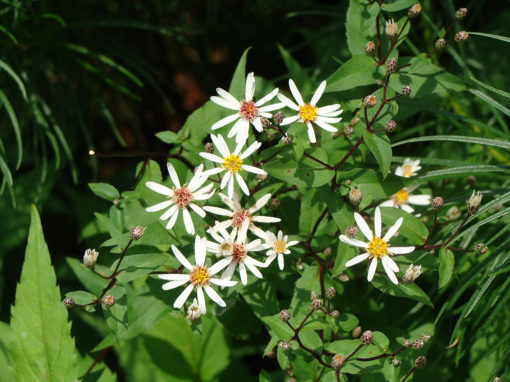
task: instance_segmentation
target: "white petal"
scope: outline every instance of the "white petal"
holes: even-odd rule
[[[319,115],[335,113],[339,111],[336,111],[342,106],[339,104],[332,104],[334,105],[330,105],[318,108],[318,111]],[[341,109],[340,114],[342,111]]]
[[[161,210],[171,205],[173,202],[172,200],[168,200],[166,201],[165,201],[149,207],[147,208],[146,209],[147,212],[153,212]]]
[[[206,252],[207,248],[206,244],[206,240],[205,240],[197,235],[195,238],[194,248],[195,252],[195,263],[198,265],[204,265],[205,260],[206,256]]]
[[[242,284],[245,285],[247,284],[247,274],[245,266],[243,262],[239,263],[239,270],[241,281]]]
[[[172,244],[171,247],[173,252],[177,259],[183,266],[189,270],[193,270],[191,269],[193,268],[191,264],[184,256],[176,246]]]
[[[249,134],[249,126],[250,122],[248,120],[240,119],[238,123],[235,124],[238,126],[235,126],[229,131],[228,138],[232,138],[235,134],[236,138],[236,144],[239,145],[243,146],[247,139]]]
[[[400,227],[403,221],[403,218],[401,217],[395,222],[393,226],[390,227],[385,235],[384,234],[383,241],[389,241],[398,230]]]
[[[172,182],[176,188],[181,188],[180,182],[177,174],[174,167],[173,166],[170,162],[167,162],[167,168]]]
[[[394,272],[399,272],[399,267],[397,263],[390,257],[392,256],[384,255],[386,256],[382,256],[382,259],[383,263],[386,262],[390,269]]]
[[[218,121],[211,126],[211,130],[215,130],[224,126],[234,121],[239,118],[239,114],[237,113],[236,113],[221,119],[221,120]]]
[[[243,192],[247,195],[250,195],[250,193],[249,189],[244,180],[240,175],[239,173],[236,173],[235,176],[236,179],[238,184]]]
[[[322,81],[321,83],[315,92],[310,102],[311,105],[314,106],[316,105],[323,93],[326,86],[326,81]]]
[[[199,155],[204,158],[213,162],[222,164],[224,163],[224,159],[214,154],[204,152],[200,152]],[[208,170],[203,173],[204,175],[206,174],[212,175],[209,170]]]
[[[203,176],[203,172],[202,172],[200,177],[192,178],[188,186],[188,188],[193,194],[194,199],[200,195],[202,195],[207,193],[214,187],[213,183],[210,183],[206,186],[198,190],[199,187],[207,180],[207,176]],[[214,193],[214,189],[212,192]]]
[[[362,241],[357,239],[351,238],[348,237],[344,235],[340,235],[339,238],[342,242],[346,243],[346,244],[362,248],[368,248],[368,243]]]
[[[216,90],[218,94],[233,106],[235,106],[238,108],[240,107],[240,103],[239,100],[238,100],[228,92],[221,88],[217,88]]]
[[[195,231],[191,216],[190,217],[189,211],[185,208],[183,209],[182,210],[183,218],[185,227],[188,234],[193,234],[196,232]]]
[[[204,295],[202,288],[203,287],[197,287],[197,298],[199,307],[203,310],[204,314],[206,311],[206,307]]]
[[[193,285],[191,284],[190,283],[178,297],[175,301],[173,306],[175,307],[173,308],[179,309],[182,307],[188,297],[191,293],[193,289]]]
[[[377,258],[373,258],[371,263],[369,267],[367,278],[368,281],[370,282],[373,278],[375,274],[377,265]]]
[[[327,123],[327,124],[336,123],[340,122],[342,119],[341,117],[337,118],[333,118],[329,116],[321,116],[319,115],[316,120],[317,121],[319,121]]]
[[[203,175],[206,176],[208,176],[215,175],[224,171],[226,170],[224,168],[220,166],[221,167],[212,168],[208,170],[204,171]]]
[[[177,280],[168,282],[162,285],[162,289],[164,290],[168,290],[176,288],[185,284],[190,281],[188,275],[184,275],[186,276],[186,279],[182,280]]]
[[[296,115],[294,116],[287,117],[283,119],[280,125],[283,126],[290,124],[298,120],[300,116]]]
[[[220,306],[225,308],[226,304],[224,301],[217,293],[213,288],[208,285],[208,286],[205,287],[205,290],[208,295],[211,299],[212,300]]]
[[[267,175],[267,172],[264,170],[260,168],[249,165],[241,165],[241,168],[248,172],[249,172],[262,175]]]
[[[382,260],[383,267],[386,273],[392,282],[393,283],[396,285],[398,285],[398,281],[393,271],[390,266],[384,259],[388,257],[383,255]]]
[[[313,122],[317,125],[323,129],[329,132],[337,132],[338,130],[336,127],[332,126],[324,121],[323,118],[324,117],[317,117],[317,119]]]
[[[232,176],[232,173],[228,171],[227,171],[223,177],[221,181],[220,186],[221,189],[225,188],[225,187]]]
[[[358,226],[366,238],[370,241],[373,239],[373,235],[365,220],[363,218],[359,213],[355,212],[354,215],[355,220]]]
[[[258,132],[263,132],[263,127],[261,123],[260,118],[257,118],[252,121],[252,124]]]
[[[243,160],[252,154],[261,147],[261,142],[256,141],[250,145],[240,156],[239,158],[242,160]]]
[[[192,210],[200,216],[200,217],[205,218],[206,214],[204,210],[200,207],[197,205],[193,203],[190,203],[189,206]]]
[[[227,101],[222,98],[216,96],[212,96],[211,98],[210,96],[211,101],[219,105],[229,109],[239,111],[240,107],[239,102],[238,105],[234,105]]]
[[[221,277],[222,280],[230,280],[230,279],[235,271],[237,264],[237,263],[232,261],[227,267],[223,273]],[[228,257],[230,258],[231,261],[232,259],[232,257]]]
[[[214,194],[216,190],[214,190],[210,193],[206,194],[195,194],[193,195],[193,199],[197,201],[206,200],[212,197]]]
[[[168,230],[171,230],[175,224],[177,219],[179,215],[179,211],[177,209],[173,215],[172,215],[167,224],[165,228]]]
[[[375,236],[380,238],[381,236],[382,226],[381,213],[379,208],[378,206],[375,210],[374,219],[374,230]]]
[[[222,259],[221,260],[217,262],[209,268],[209,274],[212,275],[216,274],[227,266],[232,263],[232,258],[230,255],[229,257]]]
[[[277,255],[275,254],[277,253],[272,253],[274,254],[269,255],[268,259],[265,261],[264,266],[265,267],[267,267],[273,262]]]
[[[177,213],[178,215],[178,206],[176,205],[174,205],[170,208],[164,213],[160,216],[160,220],[166,220],[170,218],[172,216]]]
[[[276,88],[275,89],[265,96],[256,102],[255,105],[259,107],[272,99],[278,94],[279,90],[280,89]]]
[[[248,210],[249,213],[252,214],[260,209],[270,200],[271,196],[271,195],[269,192],[258,199],[254,205],[250,208]]]
[[[316,137],[314,129],[312,124],[308,122],[307,125],[308,126],[307,133],[308,133],[309,141],[312,143],[316,143]]]
[[[265,240],[266,238],[266,233],[262,230],[252,224],[249,225],[249,230],[257,236]]]
[[[234,177],[230,177],[230,182],[229,180],[227,194],[229,197],[233,197],[234,191]]]
[[[413,209],[410,205],[406,204],[403,204],[399,207],[401,207],[401,209],[409,213],[413,213],[414,211],[414,207]]]
[[[249,251],[256,251],[261,249],[263,248],[258,249],[257,246],[258,248],[261,244],[261,240],[260,239],[256,239],[245,245],[245,248]],[[255,262],[257,262],[257,260],[253,259],[251,259]]]
[[[251,272],[253,274],[258,278],[260,279],[264,277],[262,275],[260,272],[254,265],[254,264],[249,261],[247,261],[248,259],[247,257],[244,262],[244,263],[246,266]]]
[[[288,107],[296,111],[299,111],[299,106],[294,103],[294,102],[284,95],[280,93],[278,95],[279,100],[283,103]]]
[[[220,134],[219,133],[216,137],[214,134],[210,134],[211,138],[215,146],[224,158],[230,156],[230,151],[222,135]]]
[[[222,279],[211,278],[210,281],[213,284],[218,285],[224,287],[229,287],[233,286],[237,284],[237,281],[226,280]]]
[[[203,209],[208,212],[219,215],[224,216],[232,216],[232,212],[225,209],[219,207],[209,206],[204,206]]]
[[[407,254],[413,252],[415,248],[414,246],[409,246],[407,247],[388,247],[387,250],[389,253],[396,254]]]
[[[369,257],[369,254],[367,253],[363,254],[362,254],[355,257],[346,262],[345,266],[348,267],[350,267],[359,263],[363,261]]]
[[[408,197],[408,199],[409,203],[417,205],[429,205],[430,203],[431,196],[429,195],[412,195]]]
[[[292,94],[294,98],[297,102],[297,104],[301,106],[304,105],[304,102],[302,97],[293,80],[291,79],[289,79],[289,87]]]
[[[283,109],[286,105],[287,106],[286,104],[282,102],[283,103],[278,103],[264,106],[259,108],[259,114],[262,116],[269,115],[267,116],[271,117],[271,114],[266,112],[277,110],[279,109]]]
[[[393,200],[391,199],[388,200],[384,202],[379,205],[381,207],[395,207],[395,204]]]
[[[281,219],[276,217],[262,216],[252,216],[252,220],[253,222],[264,223],[276,223],[281,221]]]
[[[189,275],[187,274],[174,273],[170,274],[161,274],[157,276],[161,279],[174,281],[181,280],[189,280]]]
[[[160,184],[150,181],[149,181],[145,183],[148,188],[160,194],[168,196],[172,196],[173,195],[173,191],[169,188]]]
[[[251,72],[247,75],[245,87],[245,100],[252,100],[255,88],[255,81],[254,74],[255,73]]]
[[[279,269],[282,270],[284,269],[284,256],[283,254],[279,254],[278,257],[278,261]]]

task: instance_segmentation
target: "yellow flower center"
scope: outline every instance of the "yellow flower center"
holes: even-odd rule
[[[387,253],[387,246],[388,248],[387,242],[378,237],[375,237],[370,241],[368,249],[368,253],[373,257],[379,258]]]
[[[286,248],[287,247],[285,242],[282,240],[277,240],[273,243],[273,250],[279,254],[283,254],[285,252]]]
[[[391,196],[391,198],[396,206],[400,206],[408,201],[408,194],[406,190],[402,189],[403,190],[400,190]]]
[[[232,248],[231,244],[227,242],[225,242],[220,245],[220,251],[223,252],[227,252],[231,250]]]
[[[232,154],[224,159],[223,167],[230,172],[234,174],[239,171],[241,170],[242,160],[236,155]]]
[[[305,105],[299,107],[299,118],[302,122],[306,123],[308,122],[312,122],[316,119],[317,115],[318,108],[309,104],[305,104]]]
[[[204,266],[199,265],[195,265],[191,271],[190,270],[189,277],[190,281],[194,286],[198,286],[202,287],[208,285],[209,283],[209,279],[210,277],[208,268]]]
[[[402,166],[403,172],[403,176],[406,177],[411,177],[413,175],[412,166],[407,164],[406,164]]]
[[[185,208],[193,199],[192,193],[188,190],[188,188],[184,186],[184,187],[178,189],[174,189],[174,193],[172,197],[173,202],[180,208]]]

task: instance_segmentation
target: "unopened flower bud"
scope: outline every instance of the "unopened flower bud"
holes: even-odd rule
[[[261,124],[264,128],[269,128],[267,127],[271,126],[271,122],[268,118],[262,117],[260,118]]]
[[[344,363],[344,356],[340,354],[335,354],[332,359],[331,366],[336,370],[337,370],[341,369]]]
[[[444,202],[442,197],[435,197],[432,202],[432,205],[433,209],[438,210],[442,208]]]
[[[443,49],[446,45],[446,40],[443,38],[438,39],[435,43],[435,48],[438,49]]]
[[[208,153],[213,153],[214,151],[214,145],[210,142],[209,142],[204,145],[205,152],[206,151]]]
[[[358,232],[358,228],[355,226],[349,226],[345,231],[345,235],[348,237],[352,238],[356,236],[357,236]]]
[[[275,138],[275,133],[272,131],[267,131],[266,135],[268,140],[271,141]]]
[[[362,332],[362,327],[360,326],[355,327],[352,331],[352,333],[351,333],[353,338],[357,338],[361,336]]]
[[[426,358],[425,356],[419,356],[415,361],[415,366],[418,368],[423,368],[426,364],[427,359]]]
[[[446,215],[447,219],[451,221],[458,219],[461,215],[461,213],[458,208],[459,207],[453,206],[447,211]]]
[[[365,46],[365,53],[368,55],[373,55],[375,50],[375,45],[373,41],[368,41]]]
[[[323,307],[322,306],[323,303],[321,299],[315,299],[314,301],[313,299],[311,306],[313,310],[319,310]]]
[[[95,249],[87,249],[84,254],[83,259],[83,263],[87,268],[92,269],[93,269],[97,261],[99,254]]]
[[[338,310],[333,310],[330,314],[331,317],[335,319],[339,317],[340,313]]]
[[[352,134],[353,134],[354,130],[353,126],[349,125],[348,125],[344,127],[344,134],[348,136]]]
[[[103,305],[107,307],[108,308],[112,307],[115,303],[115,299],[113,295],[106,295],[102,301]]]
[[[133,240],[139,240],[143,235],[145,230],[146,229],[140,226],[135,226],[130,232],[130,238]]]
[[[328,248],[325,248],[323,252],[326,257],[327,257],[331,256],[332,252],[332,248],[330,247],[326,247]]]
[[[423,348],[424,344],[424,342],[420,339],[415,340],[412,344],[412,347],[417,350],[421,350]]]
[[[395,23],[393,19],[386,21],[386,26],[385,31],[386,35],[390,41],[396,41],[398,38],[398,27],[396,23]]]
[[[364,332],[363,333],[360,339],[362,344],[367,345],[371,344],[373,340],[373,335],[372,331],[368,330]]]
[[[360,121],[360,118],[358,117],[353,117],[349,123],[349,125],[353,127],[357,125]]]
[[[393,366],[396,367],[400,366],[401,362],[401,361],[396,358],[393,358],[392,363]]]
[[[391,59],[387,61],[386,66],[386,73],[389,74],[393,73],[396,71],[397,67],[397,62],[395,58],[391,58]]]
[[[408,17],[410,18],[414,18],[418,16],[420,14],[422,7],[420,3],[418,3],[409,8],[408,13]]]
[[[282,123],[283,119],[283,115],[281,111],[278,111],[273,117],[273,122],[274,120],[275,124],[280,125]]]
[[[410,86],[404,86],[401,90],[401,94],[404,96],[409,96],[411,94],[411,90]]]
[[[279,347],[284,351],[288,351],[291,347],[289,342],[285,341],[280,341],[279,343]]]
[[[280,200],[277,198],[273,198],[270,203],[270,208],[274,210],[276,210],[280,205]]]
[[[461,20],[465,18],[467,14],[468,11],[467,8],[460,8],[456,11],[455,15],[456,19]]]
[[[349,192],[349,199],[352,205],[356,206],[360,204],[362,197],[361,191],[357,189],[353,188],[351,188],[351,190]]]
[[[287,135],[283,137],[282,138],[281,140],[284,145],[290,145],[292,142],[292,138],[289,136]]]
[[[455,41],[459,42],[463,42],[467,40],[469,36],[467,32],[465,31],[459,31],[455,36]]]
[[[411,343],[409,339],[404,339],[402,345],[405,348],[409,348],[411,345]]]
[[[471,175],[472,176],[468,176],[467,180],[469,185],[472,187],[474,187],[476,183],[476,177]]]
[[[63,303],[66,308],[70,308],[74,306],[75,302],[73,298],[71,297],[66,297],[63,299]]]
[[[312,291],[311,294],[311,301],[318,299],[319,297],[315,291]]]
[[[119,207],[120,203],[120,200],[117,198],[116,197],[113,201],[113,204],[115,207]]]
[[[412,265],[414,264],[410,264],[409,266],[402,277],[402,281],[406,284],[412,283],[413,282],[420,276],[421,272],[421,265],[415,266]]]
[[[267,179],[267,174],[257,174],[256,179],[256,180],[258,183],[262,183],[263,181]]]
[[[486,247],[484,243],[480,243],[475,246],[475,250],[480,254],[485,254],[487,252],[488,248],[489,247]]]
[[[282,310],[281,312],[280,310],[279,317],[280,319],[285,322],[289,320],[290,318],[290,312],[287,310]]]
[[[338,276],[338,277],[341,282],[348,282],[350,279],[348,275],[344,273],[343,273]]]
[[[195,298],[192,303],[189,307],[187,311],[187,316],[185,316],[191,320],[191,321],[195,321],[199,319],[201,315],[205,314],[204,310],[199,305],[196,298]]]
[[[395,121],[393,120],[389,120],[385,125],[385,130],[390,133],[394,131],[396,129],[397,125]]]
[[[376,96],[372,94],[365,97],[363,101],[363,106],[367,108],[371,108],[375,106],[377,102],[377,100]]]
[[[422,334],[421,336],[420,334],[420,339],[422,340],[424,344],[428,343],[431,337],[431,336],[426,334]]]
[[[468,214],[472,214],[476,213],[481,203],[483,196],[479,191],[476,194],[474,190],[471,196],[466,202],[467,206]]]
[[[326,297],[329,299],[331,299],[335,297],[336,295],[336,291],[334,287],[331,287],[327,289],[326,293]]]
[[[495,377],[493,380],[493,382],[502,382],[502,379],[499,377]]]

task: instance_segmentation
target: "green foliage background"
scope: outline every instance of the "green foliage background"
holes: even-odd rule
[[[178,266],[167,254],[170,246],[165,229],[143,208],[159,200],[143,185],[147,179],[160,182],[168,177],[160,169],[168,152],[176,155],[182,146],[185,159],[196,166],[211,124],[226,114],[207,100],[216,87],[231,88],[233,94],[243,92],[245,72],[255,71],[261,95],[274,84],[285,88],[286,78],[293,78],[304,94],[310,94],[321,80],[328,79],[325,101],[341,101],[344,112],[341,127],[348,123],[363,96],[372,92],[381,97],[376,81],[384,81],[384,74],[363,51],[375,15],[365,13],[366,1],[208,1],[203,4],[173,1],[121,2],[4,1],[0,8],[0,163],[1,177],[0,264],[0,358],[1,380],[46,380],[50,374],[65,382],[83,376],[96,357],[108,346],[113,347],[85,381],[201,380],[283,380],[290,355],[279,351],[276,359],[263,355],[288,333],[275,316],[282,308],[290,308],[293,317],[305,316],[311,290],[319,292],[316,263],[304,260],[298,273],[295,266],[304,249],[296,249],[286,271],[268,270],[261,284],[250,283],[239,298],[236,291],[226,297],[229,309],[202,318],[200,325],[191,324],[171,307],[177,292],[162,292],[160,280],[144,277],[161,266]],[[414,379],[489,381],[496,375],[508,377],[509,335],[508,243],[509,157],[508,103],[510,84],[505,68],[509,43],[482,34],[510,36],[508,2],[470,1],[463,3],[448,1],[422,1],[423,11],[398,47],[399,65],[412,63],[408,73],[392,76],[388,87],[395,92],[410,83],[413,95],[389,106],[376,126],[380,128],[394,114],[399,128],[388,137],[383,133],[368,137],[359,154],[368,169],[360,172],[358,159],[349,161],[337,180],[351,179],[363,192],[363,208],[406,185],[419,183],[434,196],[442,190],[446,203],[440,215],[441,228],[432,237],[437,240],[454,232],[460,222],[449,222],[443,215],[452,205],[462,206],[475,187],[484,193],[483,204],[453,244],[466,249],[481,241],[490,246],[487,255],[440,253],[432,257],[421,251],[402,260],[422,264],[426,272],[408,289],[395,289],[381,277],[368,284],[362,271],[348,270],[351,281],[341,284],[336,277],[346,271],[343,263],[355,252],[328,234],[354,224],[345,189],[337,199],[327,193],[332,172],[301,156],[304,150],[331,164],[355,142],[336,141],[323,134],[321,154],[297,137],[305,131],[295,127],[288,131],[295,139],[291,148],[264,166],[272,180],[248,201],[294,184],[302,188],[283,195],[277,214],[287,232],[305,237],[325,207],[330,215],[318,228],[312,246],[323,249],[331,244],[335,263],[328,280],[339,292],[333,303],[342,312],[338,331],[347,338],[357,325],[383,333],[377,341],[394,351],[399,346],[396,339],[427,333],[434,336],[422,353],[428,356],[428,366],[413,375]],[[109,283],[84,270],[80,263],[85,248],[100,248],[100,270],[109,273],[133,225],[148,226],[145,236],[128,253],[120,283],[110,292],[118,299],[114,309],[103,312],[65,311],[60,299],[70,291],[77,302],[88,303]],[[468,17],[452,29],[473,31],[465,44],[454,44],[432,55],[430,64],[421,52],[431,52],[440,30],[448,25],[461,5],[469,9]],[[386,172],[407,157],[420,158],[424,167],[418,178],[404,181]],[[418,220],[406,215],[405,239],[420,244],[428,229]],[[414,1],[394,0],[385,6],[399,24]],[[311,360],[295,349],[294,372],[307,381]],[[359,377],[364,381],[389,379],[393,366],[384,364],[382,374]],[[45,359],[47,374],[38,376],[27,359]],[[192,243],[181,226],[174,232],[182,247]],[[179,161],[171,159],[182,178],[192,173]],[[398,218],[399,211],[389,209],[383,213],[389,225]],[[303,340],[312,347],[320,346],[310,329]],[[402,356],[403,370],[413,364],[415,353]],[[148,170],[134,183],[135,177],[145,160]],[[297,196],[306,187],[310,187],[297,206]],[[317,320],[311,328],[319,329],[328,324]],[[271,147],[260,153],[262,159],[272,154]],[[119,209],[111,202],[123,194]],[[313,180],[307,179],[302,167],[313,173]],[[48,343],[38,343],[40,336],[53,339]],[[469,175],[477,177],[474,185],[466,180]],[[50,348],[59,340],[60,352]],[[34,337],[19,337],[25,331]],[[298,213],[307,210],[306,219]]]

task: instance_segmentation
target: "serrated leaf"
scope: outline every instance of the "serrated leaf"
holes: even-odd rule
[[[120,198],[120,194],[118,190],[113,186],[109,184],[105,183],[89,183],[88,185],[91,190],[98,196],[106,200],[113,201],[114,199],[118,199]]]
[[[365,142],[376,159],[379,166],[384,180],[389,173],[392,157],[392,153],[391,144],[389,138],[384,134],[380,134],[372,133],[366,130],[363,135]]]
[[[438,257],[439,263],[439,274],[438,287],[441,288],[447,285],[451,278],[453,273],[454,265],[455,261],[453,252],[444,248],[446,247],[441,247],[439,251]]]
[[[16,290],[15,304],[11,310],[11,326],[17,339],[16,345],[12,350],[12,357],[18,378],[22,380],[32,380],[73,381],[77,379],[75,342],[70,333],[71,325],[67,320],[68,316],[67,310],[62,303],[59,288],[56,284],[56,276],[51,264],[50,255],[44,238],[39,215],[35,206],[32,206],[30,232],[20,282]]]

